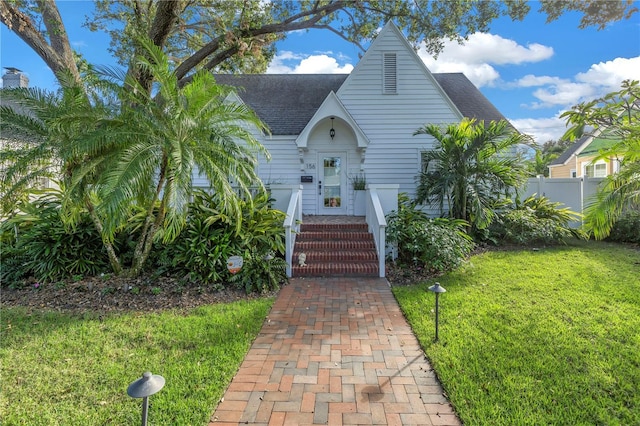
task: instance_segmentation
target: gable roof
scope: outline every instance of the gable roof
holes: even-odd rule
[[[555,159],[549,163],[549,166],[564,165],[573,155],[577,153],[580,149],[590,137],[589,135],[584,135],[578,139],[561,154]]]
[[[600,151],[613,147],[616,143],[620,142],[620,138],[614,136],[612,137],[610,133],[608,134],[603,133],[598,137],[594,137],[584,149],[579,153],[578,152],[578,157],[582,157],[599,155]]]
[[[244,74],[240,75],[215,75],[216,81],[220,84],[235,86],[238,90],[238,95],[259,117],[270,129],[273,135],[295,135],[299,134],[331,91],[336,92],[349,75],[343,74]]]
[[[606,130],[602,131],[597,130],[595,131],[584,135],[575,142],[569,147],[558,157],[549,164],[549,166],[565,165],[573,155],[579,157],[594,156],[598,154],[600,150],[609,148],[620,140],[617,138],[612,138]]]
[[[218,83],[238,88],[238,95],[259,117],[270,129],[273,135],[298,135],[309,121],[331,91],[337,92],[347,78],[349,74],[244,74],[240,75],[218,74],[214,76]],[[459,110],[465,117],[488,121],[506,119],[493,104],[461,73],[432,74],[437,82]]]

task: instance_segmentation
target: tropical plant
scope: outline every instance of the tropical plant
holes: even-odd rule
[[[247,255],[241,274],[254,284],[251,290],[246,282],[243,286],[247,291],[262,290],[256,277],[262,277],[262,282],[268,283],[267,287],[274,288],[273,280],[270,275],[273,267],[278,264],[277,260],[266,265],[261,263],[260,257],[283,257],[285,248],[284,213],[270,208],[268,194],[264,192],[255,195],[252,202],[241,201],[242,217],[240,230],[236,227],[234,218],[225,213],[220,207],[223,203],[217,193],[211,194],[198,189],[194,194],[194,199],[191,204],[185,228],[178,238],[171,244],[164,246],[161,257],[172,272],[180,276],[186,277],[191,281],[220,287],[231,277],[226,266],[227,258],[236,255]]]
[[[2,285],[18,285],[21,280],[32,277],[39,282],[52,282],[71,278],[75,276],[96,275],[109,267],[102,243],[86,211],[79,213],[79,219],[72,224],[66,223],[61,216],[61,204],[62,192],[50,189],[39,198],[30,202],[19,203],[18,210],[11,218],[4,221],[0,227],[3,247]]]
[[[474,246],[472,239],[464,232],[465,222],[459,219],[429,218],[416,202],[410,200],[406,194],[400,194],[398,201],[398,210],[387,215],[387,241],[397,248],[397,262],[412,267],[422,267],[427,268],[433,272],[443,272],[452,270],[459,266],[462,262],[471,252]]]
[[[592,203],[586,208],[584,225],[587,232],[592,233],[596,239],[606,238],[617,220],[626,210],[638,210],[640,205],[640,82],[627,80],[622,83],[621,90],[610,93],[601,98],[575,106],[572,110],[563,113],[561,117],[567,119],[567,124],[571,126],[564,137],[571,138],[580,137],[590,128],[601,132],[600,137],[608,137],[617,142],[608,149],[601,151],[594,161],[602,159],[617,158],[620,162],[619,172],[608,176],[600,186]]]
[[[243,267],[238,273],[231,277],[229,281],[238,288],[242,289],[248,294],[253,292],[262,293],[278,289],[281,285],[287,281],[286,268],[286,261],[281,257],[273,256],[270,252],[246,250],[243,255]]]
[[[640,244],[640,208],[635,210],[629,209],[620,215],[613,226],[611,232],[607,238],[609,240],[613,241]]]
[[[106,70],[106,75],[122,83],[125,93],[133,96],[123,98],[123,111],[115,119],[105,122],[103,130],[84,138],[84,151],[94,153],[106,139],[113,145],[111,152],[99,159],[109,165],[108,171],[102,175],[96,191],[100,200],[99,211],[106,219],[104,232],[110,238],[128,218],[132,202],[144,207],[147,213],[135,251],[130,273],[135,276],[140,273],[157,235],[167,242],[176,238],[184,225],[196,171],[207,179],[221,202],[220,208],[234,219],[237,227],[241,226],[242,213],[240,193],[250,200],[252,187],[262,185],[255,171],[256,154],[269,155],[251,133],[250,128],[264,129],[262,123],[246,106],[227,101],[231,89],[217,85],[212,75],[206,72],[195,73],[189,86],[180,87],[166,55],[148,39],[139,41],[148,53],[137,59],[140,68],[154,77],[156,91],[151,96],[132,76]]]
[[[570,222],[580,220],[582,216],[566,207],[562,207],[562,203],[549,201],[546,197],[538,197],[536,193],[522,201],[518,201],[511,207],[498,212],[497,219],[490,228],[489,238],[494,240],[525,245],[534,243],[553,244],[563,243],[565,239],[572,237],[584,238],[584,234],[578,229],[570,228]]]
[[[365,190],[366,188],[367,183],[365,174],[361,173],[359,173],[349,177],[350,180],[352,184],[354,190]]]
[[[169,59],[150,40],[142,39],[138,42],[146,49],[146,55],[134,59],[140,69],[152,76],[155,82],[153,94],[146,91],[133,76],[107,68],[101,69],[102,77],[91,75],[87,87],[79,87],[71,80],[61,89],[61,108],[57,104],[45,109],[41,119],[45,126],[44,145],[55,147],[55,154],[59,159],[65,183],[64,212],[82,206],[87,208],[106,247],[115,273],[120,273],[121,263],[110,246],[116,234],[127,222],[136,208],[146,211],[128,273],[134,276],[140,273],[157,238],[167,242],[175,239],[184,225],[194,177],[198,173],[209,181],[213,191],[220,195],[221,209],[233,218],[235,226],[239,229],[242,221],[241,197],[251,201],[251,188],[261,184],[255,171],[256,154],[269,155],[252,134],[251,129],[264,130],[264,126],[247,107],[228,100],[232,89],[217,85],[213,76],[205,71],[193,75],[189,86],[181,87],[172,71]],[[23,90],[24,99],[29,98],[29,92]]]
[[[526,177],[526,169],[514,151],[517,145],[526,141],[526,137],[518,133],[505,121],[485,123],[470,119],[464,119],[458,124],[453,124],[443,127],[432,124],[427,125],[417,130],[414,135],[429,135],[435,139],[434,148],[423,153],[423,170],[419,176],[416,200],[421,203],[428,203],[439,208],[441,214],[456,219],[461,219],[470,223],[474,230],[484,229],[492,222],[496,210],[507,203],[509,191],[519,187]]]

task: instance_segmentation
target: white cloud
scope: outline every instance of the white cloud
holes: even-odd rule
[[[596,86],[601,86],[607,93],[619,89],[622,81],[626,79],[640,80],[640,56],[631,58],[616,58],[610,61],[593,64],[587,72],[577,74],[575,80]]]
[[[553,84],[560,84],[566,80],[557,77],[545,76],[537,76],[530,74],[528,74],[518,80],[513,86],[520,87],[535,87]]]
[[[432,72],[462,72],[478,87],[494,84],[500,77],[499,72],[491,65],[515,65],[530,62],[539,62],[550,58],[554,53],[553,48],[536,43],[526,46],[520,45],[512,40],[506,39],[500,36],[487,33],[473,33],[462,46],[455,41],[445,41],[444,48],[436,60],[423,47],[417,52],[421,58]]]
[[[538,89],[533,92],[533,96],[541,101],[540,103],[531,104],[534,109],[543,108],[548,108],[554,106],[560,106],[569,107],[578,103],[585,99],[590,99],[597,96],[597,91],[593,86],[586,84],[576,83],[568,81],[548,85],[547,87]]]
[[[295,54],[289,51],[282,51],[277,54],[268,67],[267,73],[272,74],[278,73],[283,74],[348,74],[354,69],[353,65],[348,63],[341,66],[336,59],[325,54],[307,55],[309,54]]]
[[[538,144],[542,144],[549,140],[558,140],[567,130],[564,120],[560,119],[559,114],[554,117],[534,119],[533,118],[515,119],[509,119],[512,125],[521,132],[532,136]]]
[[[600,97],[613,91],[619,90],[622,81],[626,79],[640,80],[640,57],[632,58],[616,58],[610,61],[594,64],[585,72],[576,74],[572,79],[546,76],[527,75],[507,86],[524,88],[537,87],[539,88],[531,93],[537,100],[539,100],[523,107],[534,109],[557,107],[568,109],[574,105]]]

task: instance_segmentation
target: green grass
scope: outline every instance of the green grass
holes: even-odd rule
[[[274,299],[261,299],[201,307],[188,312],[168,312],[149,314],[112,315],[101,318],[96,315],[74,316],[56,313],[28,313],[21,309],[3,309],[0,325],[1,335],[0,359],[1,363],[0,420],[3,425],[110,425],[139,424],[141,417],[141,399],[128,398],[126,391],[129,384],[141,377],[144,371],[162,375],[166,380],[165,388],[150,398],[149,424],[205,425],[226,388],[237,370],[268,312]]]
[[[491,252],[475,256],[464,267],[437,280],[448,291],[440,297],[439,343],[434,342],[434,295],[425,291],[432,282],[414,286],[394,288],[394,293],[426,352],[456,410],[466,425],[640,425],[640,250],[620,245],[590,242],[537,251]]]

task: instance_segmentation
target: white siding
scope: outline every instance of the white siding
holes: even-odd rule
[[[386,27],[383,34],[379,36],[338,92],[337,95],[369,139],[370,143],[366,151],[365,171],[368,183],[377,184],[400,184],[400,192],[408,192],[412,197],[415,193],[415,181],[420,169],[420,151],[430,149],[433,139],[424,135],[412,136],[417,129],[428,123],[457,123],[461,118],[460,114],[443,92],[424,65],[401,35],[394,28]],[[397,52],[398,94],[383,94],[383,55],[388,52]]]

